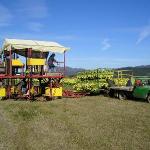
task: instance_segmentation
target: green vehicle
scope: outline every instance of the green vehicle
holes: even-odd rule
[[[108,92],[111,97],[116,97],[120,99],[121,100],[130,99],[134,98],[135,99],[143,99],[150,103],[150,77],[144,76],[145,77],[141,76],[137,76],[135,77],[134,78],[135,82],[134,85],[120,87],[114,86],[108,88]]]

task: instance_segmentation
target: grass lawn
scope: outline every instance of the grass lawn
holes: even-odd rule
[[[78,99],[64,99],[47,102],[10,101],[0,101],[0,150],[2,149],[6,150],[7,149],[11,150],[16,149],[22,150],[26,149],[29,150],[31,149],[36,150],[40,149],[65,150],[65,149],[72,150],[98,150],[109,149],[120,150],[124,149],[128,150],[133,149],[137,150],[140,149],[144,150],[150,149],[150,104],[142,102],[128,101],[121,101],[100,96],[95,96],[93,97],[85,97]]]

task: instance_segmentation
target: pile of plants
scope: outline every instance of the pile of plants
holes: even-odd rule
[[[102,69],[104,70],[100,69],[96,69],[98,70],[89,71],[78,73],[76,77],[77,79],[76,85],[75,83],[73,87],[76,91],[78,91],[82,92],[80,91],[94,93],[100,92],[98,91],[102,88],[104,88],[108,86],[107,79],[112,79],[113,77],[114,72],[112,70]]]
[[[65,78],[61,81],[65,87],[66,88],[68,89],[69,88],[74,90],[78,92],[87,92],[95,94],[93,93],[98,93],[100,90],[101,89],[109,87],[108,80],[110,80],[115,83],[113,84],[116,86],[125,86],[127,83],[128,79],[126,78],[114,78],[114,71],[109,69],[97,69],[97,70],[81,72],[76,75],[75,77],[71,78]]]
[[[114,78],[113,80],[116,86],[125,86],[127,83],[129,79],[127,78]]]

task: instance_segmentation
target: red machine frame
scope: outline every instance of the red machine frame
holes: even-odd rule
[[[24,69],[22,69],[23,73],[22,71],[21,75],[13,75],[12,72],[12,46],[9,52],[9,70],[8,74],[6,69],[5,71],[5,74],[0,74],[0,78],[1,80],[6,79],[8,79],[8,86],[6,88],[6,94],[7,92],[6,98],[12,98],[11,95],[11,89],[12,83],[12,79],[24,79],[24,78],[28,79],[28,90],[30,91],[32,87],[32,79],[42,79],[46,78],[50,80],[49,81],[50,92],[52,88],[52,79],[61,79],[65,76],[66,68],[65,70],[66,66],[65,64],[66,62],[66,54],[65,56],[66,51],[64,51],[64,58],[63,56],[64,61],[60,63],[63,63],[64,64],[63,73],[57,73],[57,75],[53,74],[55,75],[47,75],[43,74],[44,72],[44,67],[42,70],[41,74],[36,75],[32,74],[32,70],[29,74],[26,75],[24,71]],[[28,66],[27,63],[27,58],[31,58],[32,56],[32,50],[33,49],[29,48],[25,50],[27,50],[27,56],[25,56],[26,58],[26,69],[27,69],[31,70],[31,66]],[[31,95],[29,91],[29,95],[28,98],[31,99]],[[41,57],[43,54],[43,52],[41,52]],[[52,98],[52,94],[51,92],[51,96]],[[20,96],[22,96],[21,94]]]

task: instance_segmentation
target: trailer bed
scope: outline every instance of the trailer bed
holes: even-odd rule
[[[109,87],[109,90],[113,90],[122,91],[128,91],[132,92],[134,87],[132,86],[127,86],[119,87],[113,86],[115,87]]]

